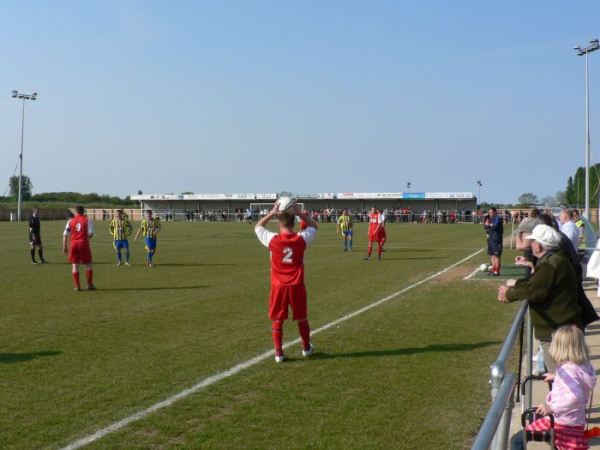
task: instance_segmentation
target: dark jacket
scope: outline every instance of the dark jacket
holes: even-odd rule
[[[503,243],[503,223],[502,219],[498,214],[492,220],[491,218],[487,224],[483,226],[488,236],[489,241],[495,243]]]
[[[581,314],[582,324],[584,328],[593,322],[599,319],[599,317],[594,307],[588,298],[583,287],[583,270],[577,253],[571,241],[564,233],[559,231],[561,237],[560,248],[564,250],[574,269],[577,280],[579,305],[581,309]]]
[[[529,300],[532,322],[534,326],[536,337],[542,340],[551,340],[552,332],[562,325],[574,324],[582,328],[581,317],[581,310],[578,297],[578,282],[575,272],[567,254],[564,250],[560,249],[543,256],[538,262],[534,272],[529,279],[518,281],[515,287],[508,290],[506,296],[509,301]]]

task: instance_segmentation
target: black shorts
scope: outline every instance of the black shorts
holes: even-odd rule
[[[30,232],[29,235],[29,239],[30,245],[34,246],[38,246],[42,245],[42,243],[41,236],[37,235],[34,235],[34,234]]]
[[[491,256],[501,256],[503,248],[502,243],[490,241],[488,241],[488,255]]]

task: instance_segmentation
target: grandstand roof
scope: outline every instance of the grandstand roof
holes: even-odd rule
[[[475,195],[471,192],[420,192],[364,193],[345,192],[341,193],[325,193],[294,195],[300,199],[370,199],[384,199],[445,200],[449,199],[453,200],[474,199]],[[160,200],[270,200],[276,200],[281,195],[273,193],[224,193],[222,194],[152,194],[132,195],[130,198],[137,201]]]

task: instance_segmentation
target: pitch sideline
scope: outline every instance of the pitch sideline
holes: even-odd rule
[[[141,420],[157,411],[170,406],[177,402],[222,380],[228,378],[273,356],[275,350],[269,350],[255,357],[238,364],[223,372],[219,372],[203,380],[184,390],[116,422],[93,433],[78,439],[66,446],[61,450],[73,450],[81,448],[121,429],[134,422]],[[379,306],[449,271],[481,253],[485,250],[481,249],[449,266],[419,281],[385,297],[324,325],[312,331],[310,335],[315,335]],[[300,343],[300,337],[283,345],[284,349]]]

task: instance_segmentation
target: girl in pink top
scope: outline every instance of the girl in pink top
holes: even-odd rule
[[[556,363],[558,367],[555,374],[547,374],[546,381],[553,381],[552,391],[547,395],[545,402],[539,405],[537,412],[544,415],[551,414],[555,416],[555,445],[558,450],[587,450],[589,446],[584,434],[586,423],[586,408],[592,391],[596,382],[596,373],[589,360],[589,352],[586,345],[583,332],[574,325],[560,327],[554,332],[549,353]],[[547,416],[532,423],[526,429],[534,431],[548,430],[550,426],[550,420]]]

